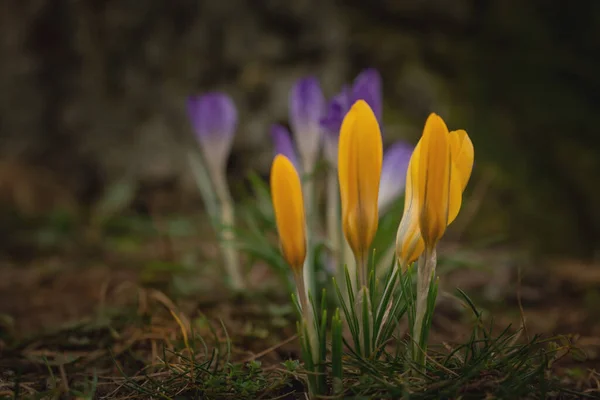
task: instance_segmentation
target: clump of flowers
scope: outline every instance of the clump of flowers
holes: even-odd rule
[[[316,293],[317,265],[313,261],[315,248],[322,244],[328,249],[327,258],[324,262],[328,268],[328,273],[333,272],[341,286],[345,285],[344,270],[347,265],[352,275],[356,268],[352,250],[344,238],[341,222],[341,203],[338,179],[338,148],[342,123],[352,105],[360,99],[370,107],[378,124],[381,124],[383,101],[381,76],[377,70],[371,68],[363,71],[357,76],[352,85],[345,86],[326,103],[318,81],[313,77],[308,77],[298,80],[291,90],[289,100],[291,134],[285,127],[280,125],[273,125],[271,133],[275,147],[275,154],[282,154],[292,161],[303,178],[302,182],[307,211],[308,237],[308,250],[304,272],[308,288]],[[384,154],[380,181],[377,207],[383,215],[404,191],[404,180],[396,177],[404,176],[413,147],[404,141],[398,141],[390,146]],[[325,178],[325,218],[321,227],[317,208],[318,196],[315,187],[317,163],[321,159],[326,163]],[[389,257],[383,257],[388,264],[394,253],[390,247]],[[318,236],[324,230],[324,240]]]
[[[289,92],[289,129],[282,125],[272,125],[270,133],[276,150],[270,176],[270,200],[273,213],[262,217],[275,222],[280,244],[276,257],[289,266],[296,289],[293,298],[299,314],[298,330],[311,398],[329,393],[328,374],[335,392],[342,390],[344,349],[363,360],[378,360],[402,319],[407,316],[411,341],[405,352],[421,368],[426,364],[427,341],[437,294],[437,245],[461,208],[463,193],[470,178],[474,160],[473,144],[464,130],[450,131],[440,116],[432,113],[426,120],[422,136],[415,147],[401,141],[393,144],[384,152],[382,128],[383,101],[381,77],[375,69],[367,69],[327,103],[316,77],[301,78]],[[244,280],[239,267],[238,254],[230,245],[234,238],[235,213],[225,175],[226,164],[237,125],[237,113],[231,98],[221,93],[210,93],[188,99],[188,112],[202,151],[202,160],[190,157],[207,210],[221,236],[225,265],[233,287],[241,290]],[[404,214],[393,221],[398,227],[395,241],[379,248],[372,248],[382,218],[404,193]],[[325,165],[325,191],[320,193],[317,183],[321,160]],[[337,307],[328,319],[328,303],[332,298]],[[318,210],[322,199],[325,205],[324,222]],[[350,340],[344,339],[343,332],[349,332]],[[412,283],[416,268],[416,286]],[[385,255],[375,258],[375,251]]]
[[[377,82],[369,88],[381,87],[377,76],[371,69],[355,82],[365,94],[354,98],[347,94],[356,92],[347,88],[331,102],[329,117],[323,120],[327,126],[326,157],[328,162],[335,162],[337,181],[328,180],[328,187],[335,184],[338,193],[328,190],[327,195],[339,200],[340,212],[327,223],[328,229],[339,226],[352,255],[351,263],[347,256],[332,283],[340,309],[334,311],[330,330],[331,370],[335,390],[340,388],[342,374],[343,326],[350,332],[352,340],[346,343],[352,353],[366,359],[378,359],[404,314],[408,314],[412,344],[409,351],[417,365],[424,365],[427,339],[437,292],[436,267],[437,261],[436,248],[447,227],[457,217],[462,201],[462,195],[470,177],[474,159],[473,146],[465,130],[449,131],[441,117],[431,113],[425,124],[422,136],[413,152],[407,145],[392,146],[386,154],[393,154],[387,162],[384,154],[380,125],[381,103],[374,94],[377,90],[364,90],[364,81]],[[304,221],[304,203],[312,201],[302,194],[300,181],[293,162],[294,154],[289,135],[274,131],[278,153],[273,163],[271,178],[273,203],[283,255],[291,267],[297,284],[301,321],[299,325],[306,367],[309,372],[309,390],[312,396],[327,393],[323,381],[319,381],[325,372],[323,365],[326,355],[326,306],[316,307],[313,299],[315,282],[307,284],[305,275],[298,272],[300,262],[306,268],[313,260],[306,258],[311,244],[307,239],[314,227]],[[373,240],[378,228],[382,193],[386,198],[384,205],[399,195],[406,182],[404,214],[399,222],[395,249],[396,259],[392,268],[387,268],[381,280],[371,256]],[[338,135],[332,134],[333,117],[343,115]],[[412,289],[413,264],[418,260],[416,290]],[[333,157],[331,147],[337,148],[337,156]],[[346,109],[348,98],[353,103]],[[331,206],[337,202],[326,203]]]

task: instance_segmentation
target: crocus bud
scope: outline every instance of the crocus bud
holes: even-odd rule
[[[271,128],[271,135],[273,142],[275,150],[275,155],[279,154],[283,155],[291,161],[297,171],[301,171],[301,167],[293,144],[288,129],[281,125],[277,124],[273,124]]]
[[[351,93],[351,88],[347,86],[329,101],[324,116],[321,120],[321,125],[323,129],[324,147],[324,156],[331,166],[336,166],[337,164],[338,142],[341,125],[344,118],[350,107]]]
[[[232,100],[228,95],[218,92],[213,92],[202,95],[189,97],[187,103],[187,108],[189,116],[197,138],[201,145],[204,157],[210,169],[215,170],[224,171],[231,148],[237,125],[237,111]]]
[[[305,172],[310,173],[315,166],[320,148],[322,131],[320,123],[325,109],[325,100],[317,79],[313,77],[307,77],[299,80],[292,89],[289,98],[290,123],[297,147],[300,154]]]
[[[364,100],[359,100],[352,107],[344,119],[340,133],[338,157],[338,172],[342,213],[342,225],[345,236],[357,259],[364,262],[378,226],[378,199],[382,162],[382,140],[378,122],[369,105]]]
[[[324,137],[324,152],[326,160],[332,165],[337,165],[337,148],[341,125],[344,118],[352,105],[359,100],[364,100],[371,108],[380,124],[382,120],[382,106],[383,102],[381,77],[378,71],[371,68],[362,71],[355,79],[352,86],[347,85],[335,96],[328,103],[323,117],[321,121]]]
[[[406,177],[405,210],[397,232],[396,250],[400,265],[405,267],[416,260],[426,247],[433,248],[444,233],[447,227],[457,217],[462,201],[462,195],[470,177],[474,160],[474,151],[472,143],[464,130],[449,132],[443,120],[435,114],[431,114],[426,122],[423,134],[411,157]]]
[[[302,270],[306,255],[306,236],[305,227],[306,223],[303,198],[300,180],[298,174],[291,161],[283,155],[279,154],[275,158],[272,165],[270,181],[275,218],[283,254],[285,259],[296,275]]]
[[[381,124],[383,108],[382,83],[381,74],[375,68],[369,68],[362,71],[355,79],[353,83],[351,97],[353,102],[359,100],[363,100],[367,102],[371,108],[377,119]]]

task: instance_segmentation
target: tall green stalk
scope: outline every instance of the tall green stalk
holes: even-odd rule
[[[211,224],[219,236],[221,249],[224,259],[225,266],[232,288],[237,291],[242,290],[245,286],[240,271],[238,255],[236,250],[233,246],[235,238],[234,230],[235,222],[234,204],[229,190],[223,167],[221,172],[207,168],[202,158],[199,154],[193,152],[189,152],[188,157],[196,182],[204,203]]]
[[[316,232],[317,215],[316,214],[316,202],[312,172],[312,165],[305,165],[304,171],[311,171],[310,174],[305,175],[302,183],[304,196],[304,202],[306,209],[306,214],[307,224],[306,235],[307,247],[306,256],[303,268],[303,274],[306,287],[306,293],[317,293],[316,282],[316,275],[314,259],[314,248],[315,240],[313,236],[313,232]]]
[[[311,294],[306,295],[306,292],[302,276],[298,273],[293,273],[298,287],[298,298],[294,294],[292,297],[299,313],[298,332],[300,337],[302,356],[307,374],[308,388],[309,398],[314,399],[321,395],[327,394],[328,389],[327,384],[326,366],[327,340],[327,319],[326,298],[324,290],[321,299],[320,308],[315,303]]]
[[[345,241],[343,237],[340,214],[340,204],[338,180],[335,168],[331,167],[327,172],[326,195],[326,228],[330,253],[339,282],[343,282],[344,273],[343,269],[344,261],[344,245]]]
[[[416,310],[413,334],[413,339],[414,343],[413,348],[413,358],[419,365],[424,366],[427,347],[427,340],[429,328],[428,317],[430,318],[433,311],[432,308],[435,304],[435,297],[431,305],[430,289],[433,283],[432,279],[435,275],[437,260],[436,250],[435,249],[425,251],[420,257],[418,261],[416,304]]]
[[[227,272],[231,281],[231,285],[234,290],[242,290],[245,285],[240,270],[239,259],[238,254],[234,246],[235,236],[234,230],[235,226],[235,217],[234,206],[224,172],[219,172],[215,171],[213,174],[213,182],[216,194],[220,204],[221,229],[222,233],[221,239],[221,247]]]

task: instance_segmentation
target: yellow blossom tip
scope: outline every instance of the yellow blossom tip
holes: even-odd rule
[[[351,108],[344,118],[340,131],[338,150],[338,176],[339,180],[342,214],[342,225],[345,236],[356,257],[361,258],[366,256],[378,226],[378,198],[383,152],[382,139],[378,122],[372,110],[364,100],[358,100]]]
[[[448,135],[448,129],[442,118],[435,114],[431,114],[426,122],[421,140],[420,157],[420,164],[418,170],[418,201],[422,207],[420,211],[419,222],[421,233],[426,246],[434,246],[443,235],[448,224],[449,204],[449,196],[451,169],[450,142]]]
[[[303,199],[300,179],[297,172],[292,163],[287,157],[280,154],[275,157],[272,165],[270,181],[271,187],[271,194],[282,251],[285,259],[294,271],[301,270],[306,256],[306,248],[305,215]]]

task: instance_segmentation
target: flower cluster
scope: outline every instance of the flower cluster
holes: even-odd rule
[[[289,101],[291,135],[283,125],[272,125],[271,132],[276,155],[280,154],[289,159],[303,179],[302,184],[307,214],[307,260],[313,260],[312,250],[320,243],[315,237],[320,232],[316,208],[317,194],[314,187],[315,177],[314,173],[321,155],[328,167],[326,174],[325,217],[326,246],[329,250],[327,264],[330,271],[337,272],[339,281],[343,282],[344,265],[354,272],[357,266],[352,256],[352,249],[343,241],[340,204],[345,200],[339,196],[344,193],[338,189],[338,150],[342,136],[340,132],[344,119],[353,104],[360,100],[369,106],[374,116],[374,122],[380,125],[383,112],[383,101],[381,76],[376,69],[366,69],[358,75],[352,84],[345,86],[327,102],[316,78],[308,77],[298,80],[290,92]],[[405,182],[397,176],[404,176],[414,147],[403,141],[398,141],[390,146],[383,156],[376,182],[379,188],[377,207],[384,214],[404,190]],[[307,261],[304,270],[307,287],[315,293],[315,264]],[[370,174],[368,181],[373,182],[374,175]]]
[[[274,124],[269,131],[276,151],[270,176],[271,202],[283,260],[290,266],[297,292],[293,297],[300,315],[299,330],[305,367],[309,372],[309,392],[313,395],[328,393],[326,375],[327,327],[330,327],[331,371],[335,388],[342,381],[342,327],[351,333],[352,341],[345,342],[353,354],[368,359],[378,358],[404,315],[408,317],[412,342],[410,353],[417,365],[424,365],[427,338],[437,291],[436,268],[437,261],[436,248],[447,227],[457,217],[474,162],[474,148],[465,130],[449,131],[441,117],[432,113],[426,121],[421,138],[415,147],[401,141],[391,144],[384,153],[382,133],[383,102],[381,77],[375,69],[367,69],[359,74],[351,85],[345,86],[327,102],[316,77],[307,77],[299,80],[289,93],[289,127]],[[235,213],[226,178],[226,164],[237,127],[237,111],[231,98],[223,93],[210,93],[188,99],[188,113],[201,148],[202,161],[191,154],[190,158],[206,208],[216,230],[221,233],[222,253],[232,286],[240,291],[244,285],[237,252],[231,245],[238,238],[234,235]],[[373,245],[381,217],[404,194],[404,212],[399,221],[395,243],[376,251],[390,256],[375,259]],[[324,276],[334,275],[332,283],[338,308],[328,322],[325,289],[319,292]],[[320,161],[325,161],[325,192],[320,194],[317,184]],[[322,225],[318,207],[323,196],[325,201],[325,220]],[[413,290],[413,264],[417,261],[416,290]]]
[[[316,77],[306,77],[298,80],[291,90],[289,97],[289,128],[275,123],[270,130],[276,154],[281,154],[290,161],[301,178],[308,223],[306,234],[308,243],[306,260],[313,260],[312,250],[320,243],[317,211],[314,173],[321,159],[325,159],[330,167],[327,172],[326,219],[326,231],[330,270],[337,271],[343,278],[343,264],[355,269],[354,262],[349,255],[349,247],[342,240],[340,217],[340,203],[337,174],[337,165],[339,133],[344,117],[355,101],[362,100],[369,104],[380,124],[382,112],[382,87],[380,74],[375,69],[367,69],[358,75],[353,84],[345,87],[327,102]],[[233,288],[239,290],[245,286],[239,263],[239,256],[235,248],[235,211],[226,177],[226,166],[238,125],[238,113],[231,97],[221,92],[211,92],[187,98],[187,111],[196,137],[200,145],[201,159],[194,153],[190,153],[190,161],[207,210],[215,229],[220,235],[224,263]],[[378,208],[384,212],[403,193],[405,181],[396,178],[406,171],[413,147],[401,141],[390,146],[383,159]],[[307,262],[303,269],[309,288],[315,290],[314,263]]]
[[[334,285],[345,322],[352,335],[351,352],[367,358],[378,357],[408,306],[414,308],[409,317],[413,341],[412,358],[422,365],[425,359],[426,342],[437,286],[435,281],[436,247],[447,227],[457,216],[461,206],[463,192],[469,180],[474,160],[473,146],[465,130],[449,131],[441,117],[432,113],[427,120],[421,138],[413,152],[405,145],[393,145],[386,154],[393,154],[391,162],[384,157],[380,125],[381,119],[380,79],[374,70],[368,70],[358,77],[352,88],[346,88],[329,103],[329,112],[321,121],[325,134],[325,145],[337,149],[336,156],[326,150],[326,157],[329,162],[335,162],[341,210],[339,220],[343,235],[353,255],[354,269],[346,267]],[[307,263],[307,252],[311,245],[307,238],[311,231],[311,223],[305,218],[304,205],[306,199],[297,170],[291,140],[279,131],[276,147],[279,153],[273,163],[271,175],[272,198],[283,255],[295,273],[302,319],[301,330],[305,361],[309,368],[324,362],[323,343],[323,325],[325,309],[317,310],[312,299],[316,292],[310,290],[311,285],[303,280],[298,270]],[[404,214],[399,222],[395,249],[396,255],[395,265],[381,283],[376,277],[375,268],[369,256],[378,225],[382,194],[396,198],[398,191],[392,187],[403,187],[406,182]],[[339,380],[341,372],[341,316],[337,310],[332,320],[331,343],[332,375]],[[292,93],[318,99],[317,104],[320,108],[323,95],[315,95],[317,87],[311,79],[312,84],[301,83]],[[412,302],[412,264],[418,260],[416,300]],[[309,388],[313,394],[323,394],[323,385],[309,380]],[[319,114],[316,109],[309,113],[314,123],[305,122],[303,126],[316,127],[315,121]],[[299,144],[301,158],[305,159],[308,146]],[[296,143],[301,143],[306,136],[296,135]],[[313,164],[303,161],[304,172]],[[309,159],[314,162],[315,156],[311,153]],[[316,374],[323,371],[313,368]],[[314,91],[311,96],[307,87]]]
[[[311,173],[315,167],[321,150],[325,159],[332,168],[337,168],[338,144],[342,123],[351,106],[358,100],[364,100],[370,107],[380,125],[383,112],[382,86],[380,74],[374,69],[367,69],[358,75],[352,85],[346,86],[327,103],[316,77],[300,78],[291,91],[289,100],[291,135],[287,128],[278,124],[272,125],[271,132],[276,154],[281,154],[287,157],[300,173]],[[397,176],[404,176],[414,147],[403,141],[398,141],[390,146],[384,155],[378,208],[384,210],[403,193],[405,182]],[[296,145],[292,144],[292,136]]]

